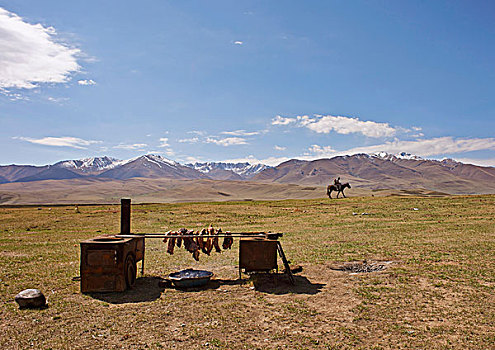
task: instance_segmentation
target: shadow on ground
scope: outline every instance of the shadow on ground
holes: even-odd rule
[[[88,293],[86,294],[96,299],[104,301],[112,304],[135,303],[153,301],[160,298],[161,293],[164,291],[165,287],[162,287],[159,282],[163,280],[159,277],[142,277],[137,279],[132,289],[129,289],[123,292],[97,293]]]
[[[313,295],[319,293],[326,284],[313,283],[303,276],[294,275],[295,285],[291,284],[286,274],[278,273],[268,273],[266,274],[254,274],[251,276],[255,289],[260,292],[279,295],[291,293],[296,294],[304,294]]]
[[[292,293],[295,294],[302,294],[313,295],[319,293],[325,285],[310,282],[306,277],[294,275],[295,283],[294,285],[291,284],[286,274],[278,273],[261,273],[259,274],[251,274],[249,279],[238,279],[234,280],[216,279],[211,280],[205,285],[200,287],[186,288],[177,288],[171,285],[167,286],[169,288],[174,288],[186,292],[198,292],[210,289],[217,289],[225,285],[240,285],[252,282],[255,290],[264,293],[280,295]]]
[[[197,292],[212,289],[217,289],[224,285],[240,285],[246,283],[246,280],[238,279],[234,280],[222,279],[213,279],[209,281],[206,285],[197,287],[183,288],[176,287],[171,284],[170,283],[169,288],[171,288],[182,291],[187,292]]]
[[[225,285],[239,285],[252,282],[256,291],[266,293],[279,295],[291,293],[296,294],[304,294],[313,295],[319,293],[325,285],[321,284],[311,283],[305,276],[294,276],[295,282],[294,286],[290,283],[286,275],[281,273],[265,273],[261,274],[252,274],[249,279],[238,279],[234,280],[224,279],[215,279],[211,280],[204,286],[188,288],[178,288],[172,285],[170,281],[154,276],[138,278],[133,288],[122,292],[96,293],[87,293],[90,297],[113,304],[136,303],[153,301],[160,298],[162,292],[167,288],[173,288],[185,292],[199,292],[211,289],[217,289]]]

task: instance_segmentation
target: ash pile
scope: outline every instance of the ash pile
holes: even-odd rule
[[[365,260],[361,262],[351,262],[338,266],[331,267],[332,270],[343,271],[353,273],[369,273],[374,272],[381,271],[385,269],[392,263],[391,261],[379,262],[369,262]]]

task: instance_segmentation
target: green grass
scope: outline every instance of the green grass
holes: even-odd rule
[[[237,275],[238,243],[229,251],[207,257],[202,254],[198,264],[181,248],[169,257],[161,240],[146,240],[146,287],[114,296],[93,297],[79,293],[79,284],[71,279],[79,274],[79,242],[90,237],[119,231],[120,207],[110,205],[80,206],[78,213],[73,206],[0,207],[0,340],[4,348],[15,349],[33,348],[46,349],[98,348],[271,349],[489,349],[495,346],[495,195],[426,198],[410,197],[374,197],[337,200],[304,200],[132,205],[132,228],[134,233],[161,232],[182,227],[199,228],[212,224],[225,230],[268,231],[286,233],[281,240],[288,259],[304,268],[299,278],[307,278],[307,289],[287,287],[282,277],[274,286],[278,293],[253,289],[253,279],[241,284],[223,284],[216,288],[190,292],[157,288],[152,279],[186,267],[210,269],[219,279],[235,281]],[[21,289],[40,288],[49,299],[49,308],[42,310],[19,310],[12,299]],[[329,269],[333,265],[365,259],[372,261],[393,261],[389,268],[381,272],[354,275]]]

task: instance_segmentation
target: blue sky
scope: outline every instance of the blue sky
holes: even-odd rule
[[[477,164],[495,166],[495,3],[491,1],[197,1],[70,1],[0,0],[0,164],[47,164],[61,160],[106,155],[125,159],[148,153],[157,153],[179,162],[234,160],[246,160],[274,165],[291,158],[312,159],[364,152],[406,152],[434,159],[451,158]]]

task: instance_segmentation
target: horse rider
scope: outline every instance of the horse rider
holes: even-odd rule
[[[335,179],[334,180],[334,184],[340,192],[341,186],[340,177],[339,177]]]

